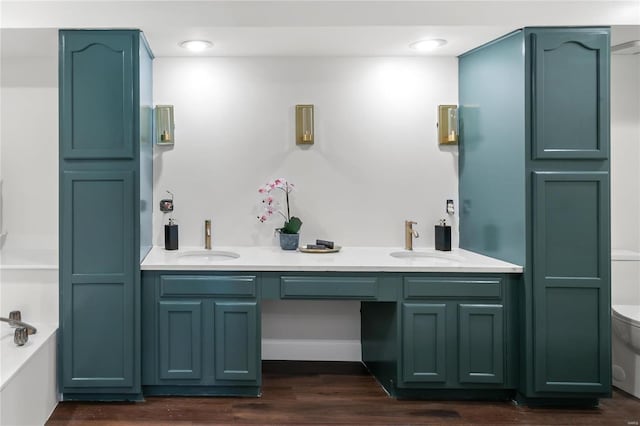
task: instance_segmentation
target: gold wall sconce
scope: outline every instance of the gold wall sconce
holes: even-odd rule
[[[438,140],[439,144],[446,144],[450,145],[458,143],[459,136],[458,119],[458,114],[457,105],[438,105]]]
[[[173,145],[175,141],[174,126],[174,120],[173,105],[157,105],[155,108],[155,127],[156,145]]]
[[[314,105],[310,104],[308,105],[296,105],[295,112],[296,110],[296,144],[314,144]]]

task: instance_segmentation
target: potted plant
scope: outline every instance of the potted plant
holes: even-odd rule
[[[290,211],[289,195],[294,190],[294,184],[288,182],[283,178],[279,178],[272,182],[266,184],[257,191],[264,196],[262,202],[263,210],[262,214],[257,217],[261,222],[265,222],[276,213],[280,214],[284,219],[284,226],[275,230],[279,233],[280,241],[280,245],[283,250],[296,250],[299,244],[299,231],[303,222],[297,217],[291,216]],[[279,190],[285,194],[286,206],[286,215],[280,208],[280,204],[275,200],[273,192]]]

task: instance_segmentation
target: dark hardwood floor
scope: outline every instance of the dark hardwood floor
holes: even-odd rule
[[[261,424],[285,425],[296,424],[406,425],[411,424],[446,425],[637,425],[640,421],[640,401],[616,389],[612,399],[602,399],[598,408],[584,409],[550,408],[532,408],[517,406],[510,402],[408,401],[391,399],[359,363],[265,362],[263,366],[263,394],[261,398],[206,397],[149,397],[144,403],[94,403],[68,402],[60,403],[46,425],[150,425]]]

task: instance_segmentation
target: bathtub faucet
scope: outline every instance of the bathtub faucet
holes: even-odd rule
[[[4,322],[8,323],[11,327],[16,327],[14,334],[14,342],[19,346],[23,346],[28,340],[28,336],[32,335],[37,333],[37,329],[33,326],[27,323],[21,321],[21,316],[20,311],[11,311],[9,318],[0,317],[0,322]]]
[[[29,335],[31,335],[36,334],[37,330],[36,327],[24,322],[10,319],[2,317],[0,317],[0,321],[3,322],[9,323],[9,325],[17,327],[22,327],[27,329]]]

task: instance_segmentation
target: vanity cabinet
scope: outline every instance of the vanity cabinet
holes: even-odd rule
[[[140,374],[139,263],[151,246],[151,198],[152,188],[151,53],[141,32],[133,30],[102,31],[64,30],[59,33],[59,58],[60,140],[59,144],[60,198],[60,270],[59,385],[63,400],[76,399],[141,400]]]
[[[156,395],[186,394],[215,395],[258,395],[261,378],[260,341],[259,275],[253,274],[143,272],[142,288],[142,326],[145,331],[142,344],[143,369],[142,380],[145,394]]]
[[[502,392],[505,397],[517,386],[516,294],[519,278],[508,275],[489,276],[417,274],[401,275],[401,294],[397,303],[362,303],[362,340],[363,360],[391,395],[402,397],[435,396],[429,391],[448,390],[450,397],[470,395],[480,390]]]
[[[524,28],[459,57],[460,148],[460,247],[524,266],[524,284],[521,289],[522,371],[519,390],[521,397],[534,403],[562,399],[572,403],[592,404],[611,393],[610,323],[609,100],[609,28]]]
[[[402,380],[399,385],[418,383],[447,383],[463,387],[465,383],[489,383],[502,384],[504,375],[505,339],[504,306],[500,304],[478,304],[450,302],[446,303],[406,303],[402,303]],[[447,364],[448,357],[457,361],[452,370]]]
[[[506,329],[504,306],[506,285],[500,277],[482,277],[404,276],[403,290],[404,297],[401,303],[401,372],[397,387],[434,386],[442,385],[451,388],[464,388],[467,384],[504,385]]]

